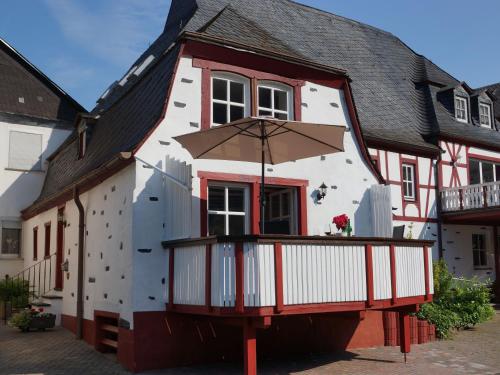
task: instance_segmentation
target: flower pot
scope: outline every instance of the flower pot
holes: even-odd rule
[[[33,316],[28,329],[28,330],[32,329],[42,331],[46,329],[54,328],[55,324],[56,315],[52,314],[48,314],[45,316]]]

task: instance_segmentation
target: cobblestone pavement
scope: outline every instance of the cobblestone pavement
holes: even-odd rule
[[[402,355],[397,348],[388,347],[373,349],[354,350],[336,355],[293,358],[287,361],[275,361],[259,363],[259,374],[289,374],[312,375],[335,374],[376,375],[410,374],[417,375],[465,374],[469,375],[482,374],[500,375],[500,311],[498,311],[494,319],[472,330],[460,332],[452,340],[412,346],[412,352],[408,357],[408,363],[404,363]],[[19,375],[23,374],[36,375],[131,375],[110,357],[96,352],[89,346],[74,339],[73,335],[62,329],[40,333],[23,334],[11,328],[0,325],[0,375]],[[239,363],[229,365],[215,365],[150,372],[146,375],[190,375],[241,374]]]

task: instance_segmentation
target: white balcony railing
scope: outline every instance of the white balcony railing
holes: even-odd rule
[[[443,212],[449,212],[496,207],[500,207],[500,181],[495,182],[458,187],[441,189],[442,208]]]
[[[297,313],[305,308],[317,308],[323,304],[330,304],[332,309],[339,308],[338,303],[344,308],[385,307],[389,305],[426,302],[433,295],[432,256],[432,242],[367,238],[301,237],[289,236],[244,236],[239,238],[231,237],[214,237],[163,243],[170,253],[168,297],[170,308],[181,311],[183,306],[189,306],[194,313],[203,306],[211,312],[213,308],[224,309],[241,314],[255,312],[255,308],[266,309],[262,314],[278,312]]]

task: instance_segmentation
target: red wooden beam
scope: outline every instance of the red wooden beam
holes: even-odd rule
[[[401,352],[405,354],[410,352],[411,341],[410,328],[410,317],[408,313],[399,312],[400,336],[400,344]]]
[[[243,337],[244,359],[244,375],[257,375],[257,363],[256,340],[256,328],[252,325],[250,320],[245,321],[243,329]]]
[[[391,300],[392,304],[396,304],[397,300],[397,290],[396,269],[396,264],[395,247],[394,245],[390,245],[390,260],[391,280],[391,284],[392,296]]]
[[[430,291],[429,272],[429,265],[428,252],[428,248],[429,247],[425,246],[423,247],[424,263],[425,285],[425,297],[426,301],[430,299]]]
[[[373,264],[373,250],[372,245],[365,245],[365,252],[366,274],[367,296],[367,306],[372,307],[374,303],[374,287]]]
[[[244,313],[244,266],[243,247],[243,243],[239,242],[236,242],[235,247],[235,267],[236,289],[236,293],[235,309],[237,313]]]
[[[206,248],[205,273],[205,304],[208,309],[212,308],[211,307],[211,274],[212,266],[211,268],[212,262],[212,245],[207,243]]]
[[[168,284],[169,290],[169,308],[172,309],[174,308],[174,262],[175,248],[171,248],[169,254],[169,286]]]
[[[283,310],[284,303],[283,290],[283,272],[282,249],[282,243],[278,242],[274,244],[275,269],[275,293],[276,299],[275,312],[280,314]]]

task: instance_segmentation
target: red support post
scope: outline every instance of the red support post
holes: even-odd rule
[[[256,339],[256,329],[250,320],[245,320],[243,326],[243,337],[244,359],[244,375],[257,375],[257,362]]]
[[[275,270],[275,293],[276,299],[275,312],[280,314],[283,310],[284,303],[283,290],[283,272],[282,249],[282,244],[278,242],[274,244]]]
[[[496,279],[498,281],[495,283],[496,287],[495,294],[497,297],[500,296],[500,234],[498,225],[493,227],[494,243],[494,259]]]
[[[174,308],[174,264],[175,248],[171,248],[169,254],[169,286],[168,284],[169,292],[169,308],[172,309]]]
[[[391,286],[392,296],[391,300],[392,304],[395,304],[397,299],[397,290],[396,269],[396,264],[395,247],[394,245],[390,245],[390,259],[391,281]]]
[[[400,344],[401,352],[405,354],[410,352],[411,343],[410,320],[410,315],[406,312],[399,312],[400,336]]]
[[[463,189],[461,188],[459,188],[459,194],[460,206],[460,210],[463,210],[464,209],[463,194]]]
[[[373,263],[373,250],[372,245],[365,245],[365,254],[366,274],[367,296],[367,307],[372,307],[374,303],[374,286]]]
[[[424,265],[425,285],[425,299],[427,302],[430,298],[430,291],[429,270],[429,266],[428,247],[424,245],[423,249]]]
[[[211,307],[211,274],[212,266],[211,268],[212,262],[212,245],[207,243],[206,248],[205,273],[205,303],[206,307],[210,309]]]
[[[244,266],[243,247],[243,243],[237,242],[235,245],[235,267],[236,289],[236,293],[235,309],[237,313],[244,313]]]

